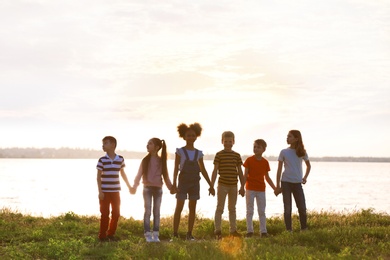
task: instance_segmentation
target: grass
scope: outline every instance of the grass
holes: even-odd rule
[[[298,217],[294,216],[293,223],[295,232],[291,233],[285,232],[283,218],[268,218],[267,223],[269,237],[265,238],[254,237],[249,239],[228,237],[229,222],[223,221],[223,232],[224,238],[220,241],[214,240],[213,231],[213,220],[200,217],[196,219],[194,231],[197,242],[189,242],[179,239],[168,243],[172,230],[172,218],[161,218],[160,237],[162,243],[146,243],[143,236],[143,223],[139,220],[121,218],[116,235],[121,241],[101,243],[96,239],[99,226],[99,216],[80,216],[70,212],[58,217],[44,218],[25,215],[4,208],[0,212],[0,259],[178,259],[328,259],[390,259],[390,216],[383,213],[377,213],[370,209],[347,213],[321,212],[309,212],[308,217],[309,231],[299,232]],[[180,236],[184,238],[187,224],[187,215],[181,221]],[[246,220],[238,220],[237,225],[239,231],[244,234],[246,230]],[[255,221],[255,227],[258,231],[258,221]]]

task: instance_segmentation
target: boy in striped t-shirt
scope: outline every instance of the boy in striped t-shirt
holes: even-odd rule
[[[106,155],[100,158],[97,165],[97,181],[101,216],[100,223],[100,229],[98,237],[100,241],[104,242],[107,241],[114,241],[118,240],[114,237],[117,227],[118,220],[120,216],[120,193],[121,188],[119,174],[125,182],[130,192],[131,186],[124,171],[125,163],[123,157],[115,153],[117,142],[115,138],[111,136],[107,136],[102,139],[103,144],[102,147],[106,154]],[[111,205],[111,222],[109,217],[110,210]]]
[[[214,159],[214,169],[212,175],[212,188],[216,180],[217,174],[219,174],[217,193],[217,204],[214,221],[215,223],[215,235],[218,240],[222,238],[221,228],[222,220],[222,216],[224,209],[226,197],[228,197],[229,222],[230,224],[230,235],[235,236],[242,236],[237,232],[236,221],[236,212],[237,192],[238,194],[237,185],[238,182],[237,177],[239,178],[241,186],[239,192],[241,196],[245,195],[243,175],[242,168],[241,169],[242,161],[240,154],[232,150],[234,143],[234,133],[226,130],[222,135],[222,143],[225,148],[217,153]]]

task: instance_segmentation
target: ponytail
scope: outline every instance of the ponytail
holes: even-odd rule
[[[162,170],[162,174],[164,177],[168,176],[167,161],[167,149],[165,140],[162,139],[161,142],[161,149],[162,147],[161,156],[161,162]]]

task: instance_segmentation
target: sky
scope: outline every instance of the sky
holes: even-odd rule
[[[200,122],[204,130],[194,145],[206,154],[213,154],[222,149],[221,136],[223,131],[230,130],[236,134],[234,150],[242,154],[251,154],[254,139],[263,138],[268,144],[265,156],[277,156],[286,146],[286,135],[291,128],[300,130],[309,156],[390,157],[390,0],[330,0],[324,1],[302,0],[193,1],[183,0],[65,0],[2,0],[0,6],[0,148],[21,147],[59,147],[101,149],[101,139],[107,135],[116,136],[119,150],[146,151],[146,142],[153,137],[165,138],[170,152],[186,144],[177,134],[177,125]]]

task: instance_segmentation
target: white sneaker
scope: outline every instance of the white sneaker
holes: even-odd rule
[[[152,233],[150,232],[145,232],[144,237],[145,235],[146,242],[154,242],[152,235]]]
[[[159,231],[153,231],[153,242],[160,242],[159,237]]]

